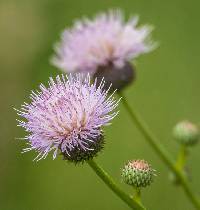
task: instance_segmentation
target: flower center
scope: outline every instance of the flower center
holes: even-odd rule
[[[129,164],[132,168],[140,170],[149,170],[149,166],[147,162],[146,164],[146,161],[142,160],[134,160],[136,161],[129,162]]]

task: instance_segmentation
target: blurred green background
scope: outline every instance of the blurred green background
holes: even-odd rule
[[[106,10],[110,8],[119,8],[123,9],[127,17],[132,14],[139,14],[141,23],[149,23],[155,26],[153,36],[160,44],[159,48],[150,54],[142,56],[136,61],[137,71],[137,82],[125,91],[131,105],[137,109],[148,123],[159,139],[175,158],[178,146],[171,136],[171,129],[176,122],[183,119],[188,119],[195,122],[200,123],[200,99],[199,95],[200,81],[200,54],[199,45],[200,29],[199,25],[200,15],[200,0],[173,0],[168,1],[152,0],[89,0],[85,1],[81,0],[0,0],[0,88],[1,92],[0,99],[0,184],[0,210],[112,210],[126,210],[130,209],[104,185],[87,165],[75,166],[62,161],[61,157],[53,161],[50,157],[37,163],[31,161],[35,156],[34,152],[24,154],[20,153],[26,142],[14,139],[18,137],[24,137],[24,131],[16,126],[16,114],[12,107],[19,108],[22,103],[26,101],[31,89],[35,88],[42,82],[46,82],[49,76],[55,75],[59,72],[49,64],[49,59],[53,52],[52,46],[58,39],[63,28],[72,24],[74,19],[87,15],[91,17],[97,12]],[[153,184],[143,192],[143,200],[148,210],[194,210],[181,188],[172,186],[168,180],[168,169],[163,164],[138,131],[132,124],[122,105],[119,116],[114,120],[113,125],[106,129],[107,143],[103,152],[98,158],[98,162],[114,176],[123,189],[132,192],[131,188],[122,183],[120,177],[120,169],[126,160],[137,158],[143,158],[149,161],[157,171],[158,176]],[[199,157],[200,145],[191,150],[188,164],[192,178],[190,183],[195,192],[199,194],[200,178]]]

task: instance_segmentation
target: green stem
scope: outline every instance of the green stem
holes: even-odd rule
[[[134,188],[135,192],[134,197],[133,195],[133,199],[138,203],[141,204],[141,189],[139,188]]]
[[[119,197],[130,207],[134,210],[145,210],[145,206],[144,208],[140,203],[138,203],[131,198],[131,197],[118,187],[111,177],[93,160],[89,160],[88,163],[90,166],[94,171],[102,180],[115,194]]]
[[[160,157],[167,166],[169,167],[179,180],[186,194],[195,207],[200,210],[200,203],[199,199],[195,196],[189,186],[185,176],[182,172],[183,171],[178,170],[174,163],[174,162],[169,154],[165,149],[164,147],[157,139],[151,131],[147,125],[139,115],[138,113],[131,108],[122,92],[119,92],[119,94],[122,98],[122,102],[123,104],[130,116],[132,121],[138,128],[144,136],[147,141],[152,147]]]
[[[184,172],[185,162],[186,164],[187,149],[185,145],[181,145],[179,153],[177,159],[176,164],[176,168],[180,171]]]
[[[189,179],[188,178],[187,174],[185,170],[186,159],[187,153],[187,149],[185,145],[181,145],[180,148],[177,158],[175,165],[176,169],[185,176],[185,179]],[[178,175],[174,174],[174,178],[173,182],[178,185],[180,185],[180,179],[176,176]]]

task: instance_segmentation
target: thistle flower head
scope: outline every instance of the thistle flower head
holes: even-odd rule
[[[134,161],[129,161],[124,167],[122,171],[122,178],[125,183],[131,185],[135,187],[145,187],[151,184],[152,180],[153,182],[154,171],[151,167],[146,161],[142,160],[132,160]]]
[[[184,121],[180,122],[175,126],[173,130],[173,134],[176,140],[183,144],[190,146],[196,144],[198,142],[200,135],[199,128],[194,124],[188,121]]]
[[[66,159],[77,162],[89,159],[96,155],[101,149],[103,145],[103,139],[102,126],[108,125],[117,113],[113,111],[119,103],[112,97],[114,96],[107,97],[108,91],[102,90],[104,84],[103,80],[99,86],[96,85],[97,79],[92,85],[89,75],[86,78],[81,75],[71,76],[67,77],[62,75],[62,77],[57,76],[55,82],[51,77],[49,83],[49,87],[45,87],[42,83],[40,86],[40,91],[31,93],[31,104],[24,103],[18,113],[24,120],[19,122],[19,126],[23,127],[29,134],[25,139],[28,141],[29,147],[23,151],[36,150],[38,153],[37,160],[39,160],[46,157],[49,152],[53,151],[53,158],[55,158],[59,150],[62,153]]]
[[[138,18],[134,17],[130,18],[126,23],[122,13],[120,10],[111,10],[111,11],[97,15],[93,21],[86,18],[82,20],[76,21],[73,27],[64,31],[61,38],[61,42],[57,44],[55,48],[56,54],[52,60],[53,64],[65,72],[78,72],[95,74],[99,69],[101,72],[101,67],[112,65],[117,68],[115,70],[117,74],[117,69],[124,67],[128,61],[138,56],[143,53],[146,53],[153,49],[153,44],[148,39],[151,29],[149,26],[137,27]]]

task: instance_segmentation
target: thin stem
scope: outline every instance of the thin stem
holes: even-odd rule
[[[133,199],[138,203],[141,204],[141,189],[137,187],[138,188],[134,188],[135,192],[134,197],[133,195]]]
[[[187,178],[188,180],[187,172],[186,174],[185,168],[187,153],[187,149],[185,145],[184,144],[180,146],[180,148],[177,158],[175,165],[176,169],[181,173],[184,174],[186,180]],[[175,184],[180,185],[180,180],[181,179],[177,178],[176,174],[174,174],[174,180],[173,180]]]
[[[140,204],[135,201],[127,194],[122,190],[121,190],[110,176],[93,160],[89,160],[88,163],[90,166],[94,171],[102,180],[115,194],[119,197],[130,207],[134,210],[145,210],[145,207],[142,206],[142,204]]]
[[[174,162],[171,158],[171,157],[164,147],[157,139],[147,125],[139,115],[138,113],[131,108],[122,92],[119,92],[119,94],[122,98],[122,102],[128,113],[131,118],[132,121],[138,128],[144,136],[147,141],[152,147],[160,157],[163,161],[173,172],[179,180],[186,194],[190,200],[196,208],[196,209],[200,209],[200,202],[198,198],[194,195],[187,182],[185,175],[175,166]]]
[[[176,163],[176,165],[177,169],[184,172],[184,169],[186,161],[187,153],[187,149],[185,145],[181,145],[180,148]]]

